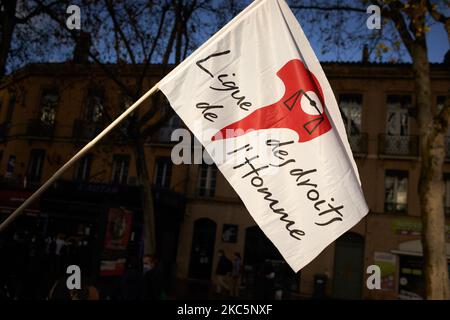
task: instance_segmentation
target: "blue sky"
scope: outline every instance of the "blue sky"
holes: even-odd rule
[[[374,32],[368,30],[365,24],[366,20],[366,16],[363,12],[355,19],[348,19],[349,23],[344,23],[349,31],[348,37],[354,37],[358,34],[360,38],[347,40],[340,46],[332,45],[323,52],[326,37],[331,34],[332,38],[343,38],[345,33],[339,31],[340,25],[335,28],[331,27],[322,32],[319,27],[322,22],[326,24],[333,19],[321,19],[322,14],[325,16],[324,12],[316,12],[315,20],[309,22],[307,17],[312,16],[310,12],[302,11],[297,17],[314,50],[320,61],[361,61],[362,53],[362,47],[368,40],[369,35]],[[51,62],[64,61],[71,58],[73,45],[70,45],[38,54],[39,43],[34,43],[32,50],[30,45],[31,52],[24,60],[19,57],[13,60],[11,56],[8,66],[8,71],[13,70],[27,63],[39,61],[46,61]],[[433,23],[430,30],[427,34],[427,41],[429,52],[429,61],[433,63],[441,63],[450,46],[445,28],[442,23]],[[211,28],[206,28],[198,31],[196,42],[198,46],[212,36],[214,32],[224,26],[211,24]],[[397,61],[407,62],[411,62],[410,58],[406,50],[399,50],[390,52],[399,52],[400,59]],[[391,37],[391,32],[396,35],[396,30],[390,30],[389,25],[382,28],[382,32],[385,37]],[[111,38],[97,38],[97,49],[103,50],[101,39],[109,43]],[[206,22],[210,21],[210,17],[201,14],[200,18]],[[242,7],[249,4],[252,0],[245,0],[240,3]],[[383,56],[382,61],[387,61],[390,59],[389,54]],[[371,61],[375,60],[374,54],[370,57]],[[309,0],[302,0],[306,2]]]
[[[429,58],[430,62],[442,62],[444,57],[446,53],[449,49],[449,44],[446,32],[444,26],[441,24],[436,24],[432,26],[432,27],[427,38],[427,43],[429,50]]]
[[[299,16],[299,20],[314,50],[320,61],[360,61],[362,56],[362,47],[364,43],[364,37],[368,37],[370,31],[363,26],[364,30],[357,24],[361,22],[352,21],[346,27],[355,28],[355,36],[358,34],[363,36],[358,40],[345,42],[343,47],[334,46],[325,53],[320,52],[324,44],[323,38],[327,35],[315,33],[316,28],[314,25],[308,26],[306,21],[303,21]],[[426,35],[429,57],[429,61],[433,63],[442,63],[445,55],[450,48],[447,33],[443,24],[434,22],[430,26],[430,30]],[[400,53],[402,62],[412,62],[405,48]],[[382,28],[389,28],[384,30],[384,34],[389,34],[389,32],[398,32],[393,29],[391,24]],[[385,61],[389,59],[389,54],[384,54],[382,60]],[[372,62],[375,58],[373,53],[370,58]],[[361,19],[366,19],[363,15]]]
[[[450,47],[445,27],[441,24],[433,24],[427,35],[427,42],[429,57],[429,61],[433,63],[439,63],[443,62],[444,57]],[[349,43],[348,48],[349,49],[348,54],[342,53],[345,48],[340,50],[340,55],[338,56],[335,51],[331,50],[323,55],[320,49],[322,45],[320,40],[310,37],[308,37],[315,52],[320,61],[359,61],[361,58],[362,52],[362,48],[355,48],[353,43]],[[305,34],[308,36],[308,31],[305,27]],[[410,62],[410,58],[405,60]]]

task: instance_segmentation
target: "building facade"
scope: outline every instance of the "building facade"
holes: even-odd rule
[[[338,100],[348,136],[360,174],[363,188],[370,210],[366,218],[327,248],[297,275],[288,275],[290,279],[298,278],[298,283],[283,288],[301,296],[327,295],[335,298],[398,299],[413,299],[423,297],[421,230],[419,198],[417,191],[420,170],[418,129],[415,117],[416,113],[413,75],[410,65],[350,63],[346,64],[324,64],[324,69]],[[263,260],[269,259],[280,264],[282,260],[276,251],[257,228],[242,204],[229,198],[237,199],[230,187],[219,174],[215,175],[203,168],[196,179],[191,180],[189,199],[181,232],[178,256],[178,277],[191,277],[199,264],[205,266],[203,277],[210,278],[210,265],[215,266],[217,257],[212,254],[221,248],[231,256],[234,251],[242,253],[246,271],[251,274]],[[443,65],[433,65],[431,79],[433,103],[434,108],[441,109],[450,86],[450,74]],[[369,290],[366,285],[367,269],[371,265],[381,266],[382,290]],[[202,184],[202,177],[210,177],[216,186],[208,200],[192,197]],[[450,169],[450,163],[445,163],[444,178],[446,188],[445,211],[448,216],[450,201],[448,173]],[[446,153],[450,156],[450,138],[446,138]],[[232,242],[229,237],[230,227],[233,233]],[[250,275],[248,284],[255,280]],[[450,244],[446,253],[450,257]],[[281,268],[279,274],[285,274]],[[447,237],[450,243],[450,232]],[[280,288],[283,282],[280,278]]]
[[[149,173],[153,186],[158,243],[157,250],[173,269],[173,275],[180,279],[215,280],[214,272],[218,261],[217,252],[222,249],[230,259],[236,251],[242,255],[244,264],[242,282],[243,292],[250,295],[257,287],[259,269],[268,260],[275,268],[277,288],[282,290],[285,297],[331,296],[335,298],[396,299],[413,299],[423,297],[421,232],[420,211],[417,187],[420,171],[419,144],[412,68],[407,64],[325,63],[324,68],[338,101],[361,178],[363,189],[371,212],[361,222],[328,247],[298,274],[294,274],[286,265],[278,252],[256,225],[235,192],[214,165],[174,165],[170,157],[174,143],[169,140],[173,130],[183,125],[176,115],[145,143],[145,150]],[[126,102],[115,83],[94,66],[82,67],[70,64],[30,65],[10,76],[0,86],[0,174],[2,181],[0,212],[4,217],[105,125],[103,114],[107,108],[114,117],[126,108]],[[96,262],[90,264],[94,273],[120,274],[124,247],[140,247],[142,230],[142,210],[139,198],[138,173],[134,164],[132,145],[117,142],[113,135],[81,160],[34,206],[25,213],[31,217],[46,217],[40,227],[51,233],[80,234],[97,242]],[[431,76],[433,108],[441,108],[450,87],[450,74],[445,65],[431,65]],[[109,221],[118,209],[133,213],[133,221],[122,245],[109,241]],[[371,265],[380,265],[382,276],[382,290],[369,290],[366,285],[367,269]],[[450,212],[450,138],[445,141],[449,162],[444,165],[446,192],[445,209]]]

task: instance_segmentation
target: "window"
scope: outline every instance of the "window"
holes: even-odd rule
[[[57,89],[48,89],[43,91],[42,95],[41,104],[41,109],[40,118],[41,122],[51,125],[53,125],[55,121],[56,111],[57,106],[59,98]]]
[[[159,157],[161,158],[157,158],[156,163],[154,179],[154,182],[155,186],[164,188],[168,188],[170,187],[172,168],[172,163],[170,157]]]
[[[89,89],[86,101],[85,113],[84,118],[89,123],[97,123],[103,121],[104,111],[104,89]]]
[[[89,181],[91,165],[92,161],[92,154],[88,154],[78,161],[75,171],[74,180],[80,182],[87,182]]]
[[[202,164],[199,171],[198,188],[198,195],[202,197],[214,197],[215,193],[216,180],[217,172],[217,167],[213,165]]]
[[[385,212],[396,212],[401,213],[406,212],[407,206],[407,199],[408,177],[408,171],[387,170],[385,176]]]
[[[411,96],[407,95],[388,95],[387,100],[386,127],[386,134],[383,138],[380,148],[381,151],[388,155],[403,156],[418,156],[418,136],[414,135],[410,136],[410,127],[409,118],[412,111],[411,104]]]
[[[182,122],[178,115],[174,114],[155,134],[154,137],[157,141],[162,142],[170,142],[171,140],[171,136],[174,130],[175,130],[182,127]]]
[[[130,128],[130,123],[132,123],[132,119],[136,117],[136,113],[133,111],[130,115],[123,120],[118,126],[117,130],[121,132],[123,136],[120,136],[120,138],[127,137],[129,128]],[[119,100],[119,104],[118,109],[122,113],[128,109],[133,103],[134,102],[130,97],[126,95],[122,95]]]
[[[119,184],[126,184],[127,182],[130,159],[130,155],[114,155],[113,160],[113,170],[112,183]]]
[[[339,105],[346,130],[348,135],[351,136],[355,135],[359,135],[361,131],[361,124],[362,102],[362,95],[358,94],[343,94],[339,96]]]
[[[30,183],[39,183],[41,179],[43,164],[45,157],[45,150],[39,149],[32,149],[34,150],[31,150],[27,171],[27,182]]]
[[[410,95],[389,95],[387,98],[387,134],[394,136],[405,136],[409,134],[409,111],[412,104]]]
[[[446,98],[446,96],[440,95],[441,96],[437,96],[436,103],[437,111],[440,112],[443,108],[445,104]]]

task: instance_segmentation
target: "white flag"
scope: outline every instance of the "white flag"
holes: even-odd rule
[[[283,0],[263,0],[254,2],[197,50],[160,82],[159,88],[167,97],[172,107],[209,153],[225,177],[236,191],[256,222],[294,270],[298,271],[316,257],[323,249],[363,218],[369,212],[360,185],[358,172],[354,162],[338,107],[331,88],[317,59],[297,20]]]

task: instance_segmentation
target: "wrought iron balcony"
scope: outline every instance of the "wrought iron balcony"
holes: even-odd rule
[[[415,135],[392,135],[380,134],[378,141],[378,151],[380,155],[396,156],[405,157],[414,157],[418,156],[419,152],[419,136]]]
[[[52,138],[54,134],[54,130],[56,126],[56,122],[50,123],[44,122],[39,119],[33,119],[28,122],[27,129],[27,136],[31,137],[44,138]]]
[[[384,207],[385,212],[388,213],[406,213],[407,209],[407,204],[405,203],[399,203],[389,202],[385,202]]]
[[[352,150],[354,154],[367,154],[368,138],[368,134],[366,133],[358,133],[360,134],[348,135],[348,140]]]

